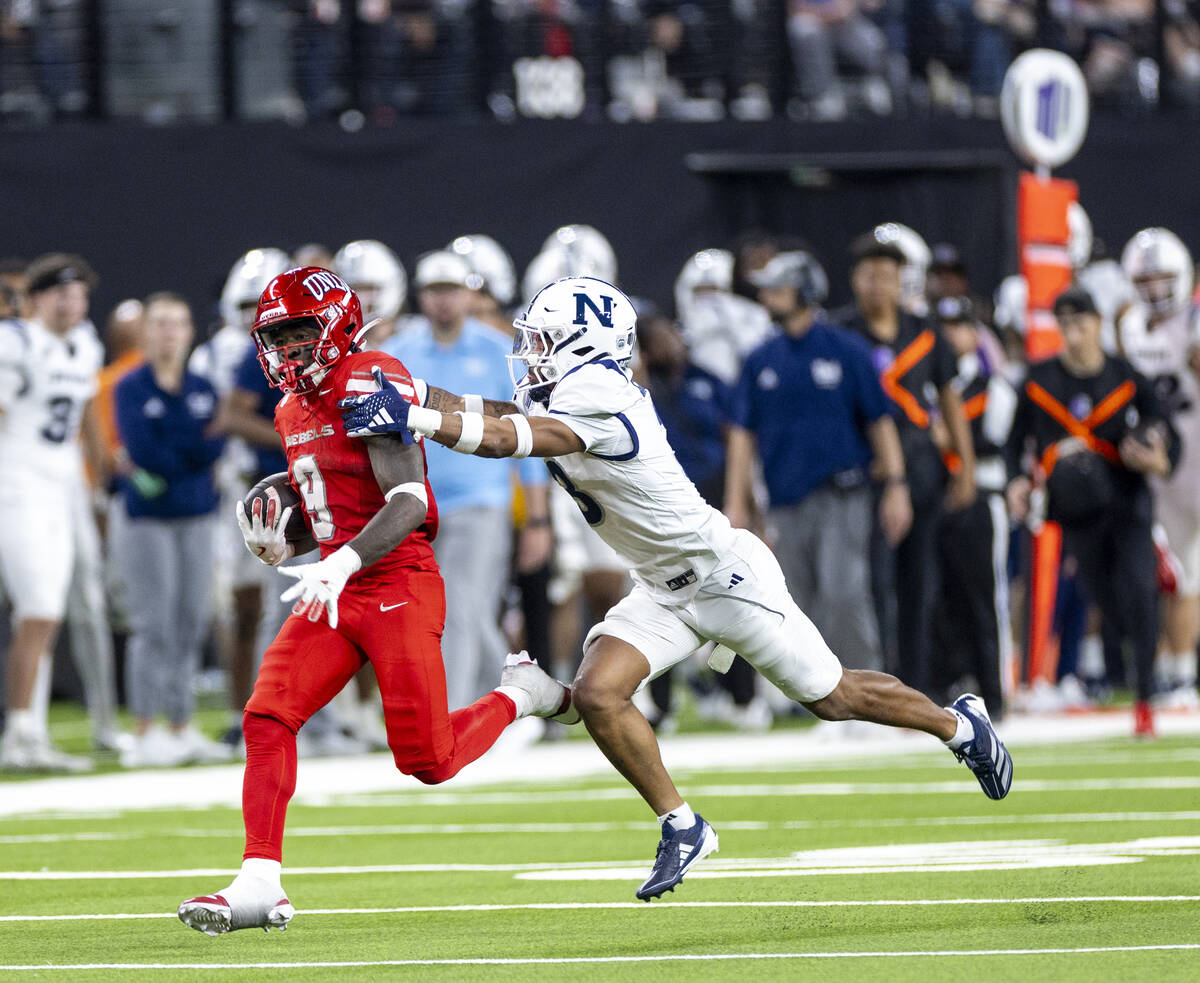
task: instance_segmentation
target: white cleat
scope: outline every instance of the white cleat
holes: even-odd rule
[[[0,770],[32,772],[81,773],[93,770],[94,764],[89,758],[65,753],[53,746],[48,739],[40,735],[15,733],[6,733],[0,744]]]
[[[581,718],[572,701],[572,693],[570,687],[555,680],[541,669],[534,660],[530,659],[526,651],[518,653],[509,653],[502,671],[501,686],[517,688],[529,695],[531,704],[528,715],[551,719],[566,724],[577,724]]]
[[[296,911],[286,897],[260,903],[240,903],[232,905],[221,893],[198,897],[180,903],[177,915],[184,924],[210,936],[215,936],[239,929],[260,927],[265,931],[275,928],[285,932],[288,923]]]

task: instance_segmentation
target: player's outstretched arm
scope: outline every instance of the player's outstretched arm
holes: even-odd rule
[[[458,412],[474,411],[486,416],[498,419],[504,416],[520,412],[518,406],[513,402],[484,399],[477,395],[470,394],[459,396],[435,386],[427,386],[421,406],[447,414]]]
[[[381,370],[374,367],[373,371],[379,390],[375,393],[343,399],[340,403],[347,435],[354,437],[395,434],[408,443],[414,434],[425,436],[461,453],[493,458],[510,457],[555,457],[586,450],[583,440],[561,421],[542,417],[528,418],[516,411],[497,418],[477,410],[457,410],[451,413],[412,404],[385,378]],[[503,407],[512,404],[492,404]]]

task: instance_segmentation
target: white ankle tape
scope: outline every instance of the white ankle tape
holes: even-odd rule
[[[451,449],[461,453],[471,454],[478,448],[483,439],[484,427],[484,420],[480,413],[459,411],[454,414],[460,418],[462,428],[460,437]]]

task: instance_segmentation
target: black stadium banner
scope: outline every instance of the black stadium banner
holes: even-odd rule
[[[0,257],[67,249],[85,254],[102,276],[93,314],[102,319],[117,300],[161,289],[176,289],[192,300],[202,330],[215,316],[215,297],[232,262],[247,249],[319,241],[334,249],[353,238],[378,238],[393,248],[409,268],[419,253],[446,245],[455,235],[482,232],[497,237],[523,269],[553,228],[568,222],[590,223],[610,237],[619,258],[621,286],[670,310],[672,282],[687,257],[697,249],[725,245],[740,230],[754,227],[797,234],[811,242],[830,273],[832,306],[848,299],[846,247],[854,236],[885,220],[911,225],[929,241],[958,244],[976,290],[986,292],[1015,267],[1015,181],[1019,163],[1007,148],[999,122],[950,118],[888,119],[849,123],[603,123],[522,121],[513,124],[419,120],[347,133],[331,122],[295,128],[280,123],[161,127],[89,123],[4,131],[0,143]],[[1200,246],[1200,184],[1180,162],[1200,159],[1200,126],[1168,115],[1134,118],[1096,113],[1081,154],[1060,174],[1076,179],[1096,232],[1113,254],[1141,227],[1159,224],[1173,228],[1194,249]]]

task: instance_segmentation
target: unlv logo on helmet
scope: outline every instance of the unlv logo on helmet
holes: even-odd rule
[[[301,282],[304,288],[318,301],[322,301],[327,293],[332,290],[338,290],[349,293],[349,287],[335,274],[325,269],[319,269],[305,277]]]

